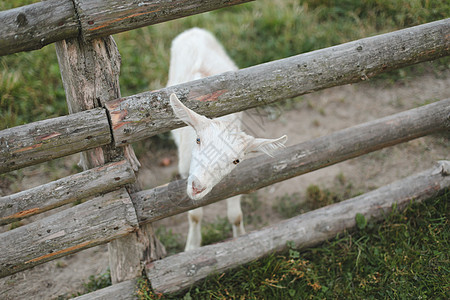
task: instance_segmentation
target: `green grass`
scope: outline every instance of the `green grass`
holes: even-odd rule
[[[297,192],[290,194],[286,194],[275,199],[275,203],[272,208],[283,218],[290,218],[303,213],[328,205],[342,201],[361,194],[359,191],[356,191],[351,182],[349,182],[341,172],[336,177],[331,188],[324,188],[314,184],[309,185],[306,190],[304,195]]]
[[[89,276],[88,280],[87,282],[83,284],[84,290],[85,288],[85,293],[89,293],[106,287],[111,285],[111,277],[109,267],[108,270],[104,273],[95,276],[93,275]]]
[[[65,295],[61,295],[56,298],[59,300],[72,299],[72,298],[93,292],[97,290],[105,288],[112,285],[111,276],[109,267],[105,272],[97,275],[91,275],[83,284],[83,290],[75,294],[69,295],[70,294]],[[64,267],[64,264],[62,264],[61,267]]]
[[[443,195],[432,198],[420,204],[410,204],[403,213],[395,210],[379,223],[370,222],[352,232],[344,232],[337,237],[308,250],[298,250],[293,248],[293,244],[288,242],[288,250],[280,254],[275,253],[267,257],[232,270],[226,273],[214,275],[184,293],[176,295],[154,295],[148,285],[140,293],[140,299],[387,299],[448,299],[450,294],[450,230],[449,221],[450,209],[449,205],[450,190]]]
[[[161,242],[165,247],[167,252],[167,255],[171,255],[177,253],[182,252],[184,248],[184,245],[180,234],[176,234],[172,232],[172,229],[168,229],[163,226],[159,226],[156,231],[156,235]]]
[[[249,225],[253,225],[257,227],[264,224],[261,216],[258,212],[262,205],[262,201],[258,197],[258,192],[253,192],[248,194],[243,194],[241,198],[241,207],[243,212],[244,218],[244,226]]]
[[[217,217],[216,221],[211,223],[203,223],[201,228],[202,234],[202,245],[207,245],[219,242],[232,237],[232,229],[231,225],[226,217]]]
[[[177,34],[190,27],[196,26],[205,28],[213,32],[223,44],[239,67],[245,67],[334,45],[369,36],[448,17],[450,13],[450,3],[445,0],[424,1],[420,0],[401,0],[329,1],[322,0],[304,1],[282,0],[274,1],[264,0],[215,11],[114,35],[122,58],[122,67],[120,79],[121,93],[125,96],[148,90],[158,89],[166,85],[168,71],[170,42]],[[25,52],[0,57],[0,129],[67,114],[64,91],[61,82],[54,44],[37,51]],[[443,59],[434,64],[427,64],[405,71],[395,73],[387,79],[407,77],[424,69],[438,72],[449,67],[450,60]],[[0,1],[0,11],[35,2],[31,0]]]
[[[231,225],[226,217],[219,217],[213,222],[203,222],[201,230],[202,234],[202,245],[207,245],[219,242],[232,237],[232,229]],[[181,236],[181,234],[173,233],[171,229],[161,226],[156,230],[156,234],[158,238],[162,243],[165,247],[168,255],[176,254],[184,250],[185,241]]]

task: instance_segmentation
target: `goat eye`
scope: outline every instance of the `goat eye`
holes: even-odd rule
[[[197,138],[196,141],[197,144],[200,144],[200,138]]]
[[[233,165],[234,163],[235,165],[239,163],[240,162],[239,159],[237,159],[233,161]]]

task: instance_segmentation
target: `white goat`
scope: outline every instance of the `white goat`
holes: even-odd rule
[[[248,152],[257,151],[272,155],[273,151],[283,146],[288,137],[284,136],[277,139],[261,139],[250,136],[241,131],[241,113],[232,114],[211,120],[194,112],[181,103],[174,93],[170,95],[170,103],[177,117],[190,126],[173,130],[172,134],[178,147],[179,165],[179,172],[182,178],[188,178],[187,189],[187,195],[194,200],[198,200],[202,198],[224,177],[232,171]],[[236,66],[213,35],[202,29],[194,28],[184,32],[175,38],[172,43],[168,85],[169,86],[229,71],[237,70]],[[201,246],[201,222],[203,214],[202,207],[189,211],[189,231],[185,251],[197,248]],[[228,219],[232,225],[234,237],[245,233],[240,202],[240,195],[227,199]]]

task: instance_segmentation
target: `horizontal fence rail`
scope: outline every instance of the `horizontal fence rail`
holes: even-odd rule
[[[57,41],[77,37],[88,39],[105,36],[154,24],[230,6],[252,1],[253,0],[211,0],[207,1],[195,0],[188,1],[180,0],[135,1],[131,0],[49,0],[9,10],[0,12],[0,56],[22,51],[38,49],[44,46]]]
[[[309,212],[279,223],[228,241],[177,254],[148,264],[146,268],[148,278],[155,292],[160,293],[166,293],[178,291],[186,288],[212,273],[217,274],[280,250],[285,249],[287,240],[294,242],[296,248],[301,249],[313,246],[328,239],[333,238],[339,233],[356,227],[355,215],[359,213],[369,220],[377,220],[382,218],[391,211],[394,204],[400,209],[412,202],[420,202],[435,195],[446,188],[450,188],[450,161],[444,161],[437,167],[407,178],[354,198]]]
[[[151,222],[201,206],[207,205],[238,194],[247,193],[272,184],[281,181],[371,152],[379,149],[430,134],[444,131],[450,132],[450,98],[438,102],[369,122],[338,131],[329,135],[310,140],[287,148],[277,153],[276,157],[272,158],[263,155],[241,162],[235,170],[218,184],[213,189],[209,194],[199,201],[194,201],[186,196],[186,179],[175,181],[159,187],[139,192],[133,195],[133,200],[140,223]]]
[[[113,34],[149,25],[160,23],[179,18],[192,15],[214,10],[221,8],[253,1],[254,0],[210,0],[206,1],[202,0],[169,0],[141,1],[105,0],[101,1],[83,0],[74,0],[81,25],[82,35],[86,39]]]
[[[99,290],[73,298],[73,300],[106,300],[110,299],[131,300],[135,300],[137,299],[136,295],[138,290],[138,279],[125,280],[127,281],[120,282]]]
[[[126,160],[112,163],[76,174],[27,190],[7,196],[0,197],[0,225],[7,224],[32,215],[38,214],[63,205],[117,189],[136,180],[134,173],[129,163]]]
[[[84,249],[105,243],[134,231],[138,225],[135,211],[127,191],[123,188],[117,191],[112,192],[93,199],[45,218],[7,232],[0,234],[0,278],[57,258],[80,251]]]
[[[39,49],[47,45],[60,40],[77,37],[79,33],[79,25],[72,1],[68,0],[48,0],[5,11],[0,11],[0,42],[0,56],[17,52]]]
[[[208,117],[215,117],[327,88],[334,86],[357,82],[383,72],[419,62],[450,55],[450,18],[447,19],[355,41],[259,65],[234,72],[230,72],[154,91],[123,98],[106,103],[112,122],[114,141],[118,146],[137,141],[180,126],[182,123],[174,117],[169,101],[169,93],[175,93],[187,106]]]
[[[105,104],[111,119],[111,129],[101,108],[85,111],[71,115],[28,124],[0,131],[0,173],[6,172],[110,143],[112,130],[116,145],[125,145],[183,125],[175,118],[168,102],[169,94],[174,92],[190,107],[202,114],[213,117],[227,114],[266,104],[333,86],[356,82],[385,71],[426,60],[434,59],[450,54],[450,38],[447,33],[450,29],[450,18],[394,32],[352,42],[256,66],[154,91],[114,100]],[[54,135],[62,127],[66,127],[66,134]]]
[[[109,122],[104,109],[100,108],[89,110],[57,118],[49,119],[15,127],[0,131],[0,173],[2,173],[21,168],[86,150],[111,143],[111,135]]]

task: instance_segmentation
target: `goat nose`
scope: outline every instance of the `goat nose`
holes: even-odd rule
[[[202,187],[198,184],[196,184],[193,180],[192,185],[193,196],[194,195],[195,195],[199,194],[205,190],[206,188],[207,187]]]

